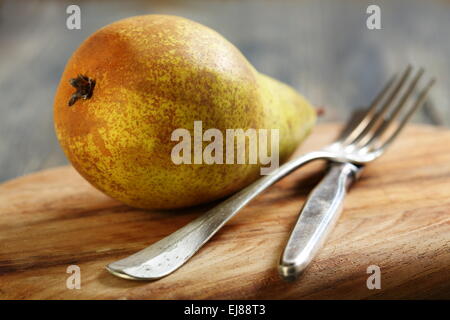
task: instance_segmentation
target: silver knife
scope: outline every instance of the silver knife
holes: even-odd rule
[[[290,235],[286,246],[282,254],[279,264],[279,273],[282,278],[288,281],[295,280],[310,263],[312,261],[319,250],[324,244],[328,235],[335,225],[342,211],[344,199],[349,188],[354,181],[360,176],[363,166],[356,165],[351,163],[330,163],[329,168],[323,179],[312,191],[309,195],[302,209],[299,217]]]

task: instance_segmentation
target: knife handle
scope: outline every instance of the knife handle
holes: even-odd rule
[[[333,163],[323,179],[313,190],[308,197],[302,209],[299,217],[292,231],[279,263],[279,273],[282,278],[289,281],[295,280],[298,276],[309,264],[323,245],[327,236],[335,225],[342,211],[343,203],[348,188],[358,175],[360,168],[353,164],[349,163]]]

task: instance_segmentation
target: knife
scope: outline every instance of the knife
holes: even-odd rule
[[[289,237],[288,241],[280,259],[278,270],[280,275],[284,280],[291,281],[295,280],[307,267],[324,244],[327,237],[336,224],[342,211],[344,200],[349,188],[354,181],[358,179],[364,166],[357,165],[350,163],[330,163],[328,170],[324,177],[316,187],[311,192],[301,210],[300,215]]]

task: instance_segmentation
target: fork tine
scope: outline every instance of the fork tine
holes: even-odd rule
[[[369,145],[375,141],[382,136],[387,129],[392,125],[405,105],[407,101],[410,97],[417,86],[417,84],[424,72],[424,68],[420,68],[416,75],[412,81],[396,106],[387,120],[383,122],[381,126],[376,131],[368,141],[362,147],[370,147]]]
[[[392,103],[397,97],[402,88],[410,74],[412,69],[412,65],[409,65],[403,73],[400,79],[387,99],[384,103],[380,111],[373,116],[369,123],[364,129],[350,144],[356,144],[359,146],[357,147],[366,145],[368,141],[372,138],[374,134],[379,128],[382,125],[384,116],[388,110],[392,105]]]
[[[432,78],[425,87],[420,93],[415,103],[408,112],[403,118],[400,122],[398,126],[392,134],[387,138],[386,138],[384,142],[380,142],[380,145],[372,149],[373,150],[381,153],[392,143],[399,134],[415,112],[422,106],[423,106],[425,102],[430,89],[435,84],[436,80],[435,78]]]
[[[365,128],[372,117],[379,104],[383,98],[392,86],[395,81],[397,77],[396,73],[383,88],[372,102],[369,108],[367,109],[359,122],[356,122],[354,126],[349,128],[342,134],[340,138],[343,144],[349,143],[355,139]]]

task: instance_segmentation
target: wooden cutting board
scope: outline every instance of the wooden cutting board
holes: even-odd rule
[[[61,167],[18,178],[0,185],[0,299],[77,299],[81,298],[160,299],[219,299],[240,298],[244,299],[361,298],[450,298],[450,130],[424,126],[410,126],[382,158],[367,166],[361,178],[353,187],[345,202],[344,213],[324,248],[298,281],[291,284],[281,281],[277,273],[277,261],[307,193],[321,178],[322,163],[310,164],[273,186],[248,205],[217,234],[183,267],[168,277],[152,282],[131,281],[114,277],[105,270],[104,265],[135,252],[175,231],[208,209],[211,205],[173,212],[145,211],[128,207],[107,197],[89,185],[70,167]],[[302,153],[322,146],[333,139],[339,128],[334,125],[320,125],[297,153]],[[369,265],[378,265],[381,271],[381,289],[369,290],[366,285]],[[81,274],[81,289],[67,289],[66,280],[71,274],[65,273],[70,265],[79,265]]]

